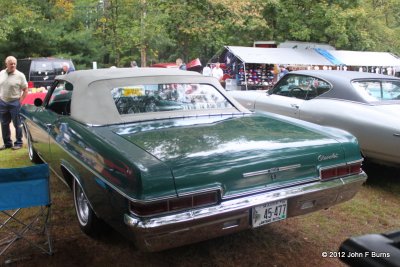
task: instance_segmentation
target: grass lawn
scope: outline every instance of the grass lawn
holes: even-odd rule
[[[0,151],[0,168],[10,168],[17,167],[28,166],[32,165],[28,157],[28,153],[27,148],[24,147],[24,148],[17,150],[8,149]]]
[[[348,237],[372,233],[382,233],[391,231],[400,230],[400,215],[398,211],[400,206],[400,173],[398,169],[375,167],[365,167],[370,178],[354,199],[336,206],[304,216],[292,218],[262,227],[183,247],[155,253],[146,253],[136,250],[134,245],[115,232],[98,239],[91,239],[81,232],[76,221],[71,193],[65,185],[55,177],[51,176],[51,187],[53,203],[52,216],[53,226],[52,231],[54,240],[55,254],[50,256],[32,251],[29,259],[18,262],[17,266],[177,266],[299,266],[303,267],[312,266],[345,266],[338,258],[322,258],[322,252],[337,251],[341,243]],[[0,151],[0,168],[31,165],[27,153],[27,148],[16,151],[10,150]]]

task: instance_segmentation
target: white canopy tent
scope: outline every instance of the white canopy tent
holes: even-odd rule
[[[301,65],[322,65],[331,66],[335,65],[328,60],[324,57],[312,49],[304,49],[282,48],[267,48],[251,47],[229,46],[224,47],[240,60],[244,63],[264,64]]]
[[[230,46],[225,46],[225,50],[224,55],[228,54],[232,55],[242,62],[244,66],[247,64],[267,64],[290,65],[305,65],[334,66],[334,64],[326,58],[317,52],[313,49],[304,49],[282,48],[270,48],[252,47]],[[246,91],[248,88],[247,79],[247,75],[245,76]],[[233,59],[228,56],[226,58],[227,64],[229,60]]]
[[[217,60],[222,60],[228,64],[236,59],[242,62],[243,65],[250,64],[269,64],[288,65],[321,66],[325,66],[329,67],[334,66],[341,68],[344,66],[375,67],[381,68],[386,67],[392,67],[394,72],[400,72],[400,59],[391,53],[385,52],[350,51],[342,50],[328,50],[320,48],[307,49],[291,48],[275,48],[253,47],[231,46],[225,46],[224,50]],[[245,75],[246,85],[247,89],[247,79]]]
[[[224,47],[244,63],[266,64],[301,65],[322,65],[331,66],[338,65],[337,62],[332,62],[325,56],[312,49],[275,48],[246,47],[234,46],[228,46]],[[330,54],[335,59],[343,65],[352,66],[389,66],[400,67],[400,59],[392,54],[387,52],[350,51],[342,50],[325,50],[325,52]]]
[[[400,66],[400,59],[393,55],[387,52],[375,52],[357,51],[335,50],[329,50],[329,53],[344,64],[348,66],[374,66],[385,67],[392,66],[397,67],[395,66]]]

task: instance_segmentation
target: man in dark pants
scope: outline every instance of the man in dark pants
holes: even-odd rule
[[[9,148],[13,148],[14,150],[22,148],[22,127],[19,114],[22,102],[28,93],[27,86],[28,85],[24,74],[16,69],[17,63],[16,57],[8,56],[5,61],[6,65],[6,69],[0,71],[0,112],[1,128],[4,145],[0,147],[0,150]],[[16,134],[16,140],[13,145],[11,138],[10,124],[12,120]]]

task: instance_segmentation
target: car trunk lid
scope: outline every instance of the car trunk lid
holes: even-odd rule
[[[176,189],[179,195],[213,187],[221,189],[225,197],[243,194],[256,190],[268,190],[293,184],[318,179],[318,164],[334,164],[344,159],[344,153],[339,142],[320,133],[270,117],[258,115],[236,117],[232,116],[211,117],[161,121],[133,126],[116,132],[126,139],[140,147],[169,166],[174,176]]]

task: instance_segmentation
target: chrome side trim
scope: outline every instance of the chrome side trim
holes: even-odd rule
[[[361,163],[365,160],[363,159],[358,159],[360,160],[356,160],[343,163],[336,164],[332,165],[329,165],[325,166],[319,168],[321,169],[326,169],[333,168],[341,166],[351,165],[354,164]]]

